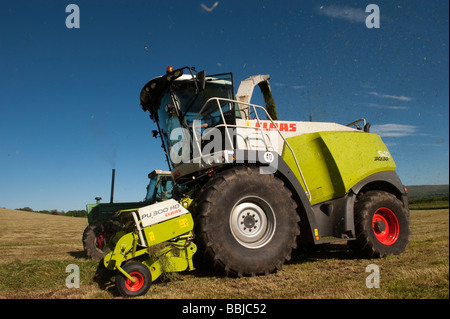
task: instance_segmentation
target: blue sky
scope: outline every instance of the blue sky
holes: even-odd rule
[[[182,67],[188,65],[212,73],[233,72],[236,83],[253,74],[269,74],[280,120],[295,120],[329,121],[346,124],[362,116],[372,123],[372,130],[382,136],[397,164],[397,172],[405,185],[448,184],[449,177],[449,40],[448,1],[234,1],[188,1],[55,1],[1,1],[0,15],[0,207],[67,210],[82,209],[98,195],[109,201],[111,169],[116,168],[115,201],[138,201],[144,198],[148,172],[156,168],[167,169],[159,141],[150,137],[155,125],[139,107],[139,92],[147,81],[165,72],[166,66]],[[80,28],[67,29],[65,7],[72,2],[80,7]],[[380,7],[380,28],[367,29],[365,7],[372,2]]]

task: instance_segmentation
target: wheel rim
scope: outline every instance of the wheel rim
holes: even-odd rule
[[[378,241],[385,245],[391,245],[395,243],[399,237],[400,229],[399,223],[397,218],[393,211],[387,208],[383,207],[377,210],[374,215],[372,221],[372,226],[374,234]]]
[[[275,215],[272,208],[266,201],[259,197],[255,196],[249,196],[238,201],[233,208],[230,215],[230,226],[231,232],[236,240],[243,246],[247,248],[254,249],[260,248],[268,244],[271,240],[275,232],[276,224]]]
[[[113,234],[112,232],[101,232],[94,240],[95,246],[98,251],[100,252],[104,252],[105,247],[106,248],[110,238],[114,235]]]
[[[132,278],[136,280],[137,281],[133,283],[130,279],[126,278],[125,281],[125,286],[127,290],[132,291],[137,291],[142,288],[142,287],[144,283],[144,278],[142,274],[137,272],[133,272],[129,274]]]
[[[104,238],[103,234],[101,234],[97,237],[96,242],[97,246],[100,250],[104,250],[103,249],[105,245],[105,236]]]

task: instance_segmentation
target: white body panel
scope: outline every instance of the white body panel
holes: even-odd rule
[[[275,151],[281,155],[282,153],[284,142],[278,131],[282,134],[284,138],[287,138],[304,134],[327,131],[356,131],[356,129],[335,123],[319,122],[287,121],[272,121],[279,128],[277,130],[270,120],[260,120],[258,125],[258,120],[248,120],[236,119],[237,131],[237,149],[254,150],[266,150],[266,141],[270,151]],[[255,129],[259,127],[260,124],[266,140],[265,142],[260,129]]]
[[[142,223],[142,227],[146,227],[171,219],[188,213],[190,212],[179,203],[173,199],[170,199],[165,201],[151,205],[142,207],[137,210]]]

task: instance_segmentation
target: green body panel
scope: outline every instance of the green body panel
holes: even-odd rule
[[[138,235],[133,232],[125,234],[122,232],[117,232],[111,240],[110,244],[113,248],[112,251],[105,256],[103,261],[106,268],[111,270],[115,269],[119,266],[124,262],[128,260],[144,254],[147,251],[143,249],[137,251],[137,247],[139,240]]]
[[[188,245],[186,245],[186,240],[181,239],[176,242],[178,246],[172,247],[167,247],[161,250],[158,255],[154,258],[148,258],[141,262],[149,268],[152,276],[152,281],[156,280],[162,273],[167,272],[180,272],[187,269],[192,270],[196,269],[194,267],[192,258],[197,249],[196,245],[192,242]]]
[[[361,132],[341,131],[324,131],[326,132],[309,133],[287,138],[287,140],[294,152],[305,179],[312,198],[311,203],[312,205],[343,196],[358,182],[375,173],[383,171],[394,171],[396,166],[387,148],[379,135]],[[283,150],[282,157],[294,173],[306,191],[306,189],[291,153],[285,146]]]
[[[90,225],[103,222],[103,221],[112,219],[114,213],[118,211],[123,210],[135,208],[139,208],[150,204],[147,202],[124,202],[122,203],[101,203],[87,204],[86,208],[88,215],[88,222]]]
[[[193,229],[193,222],[192,215],[189,213],[166,221],[161,223],[150,226],[143,229],[145,236],[147,242],[149,246],[158,244],[169,240],[189,232]]]

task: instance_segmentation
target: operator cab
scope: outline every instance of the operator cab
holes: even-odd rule
[[[204,72],[197,72],[190,67],[174,70],[168,68],[167,74],[156,78],[147,83],[141,91],[141,105],[144,111],[148,110],[152,119],[156,122],[163,141],[163,145],[170,158],[169,164],[172,169],[182,163],[192,160],[195,156],[195,148],[196,144],[201,148],[202,139],[212,139],[212,137],[206,138],[206,134],[215,135],[207,129],[216,128],[223,131],[224,124],[235,125],[236,119],[241,117],[239,107],[235,101],[233,78],[232,73],[228,73],[206,76]]]
[[[172,177],[170,171],[155,170],[148,174],[150,181],[147,187],[147,192],[145,197],[144,202],[148,202],[152,204],[158,202],[173,198],[173,182]]]

